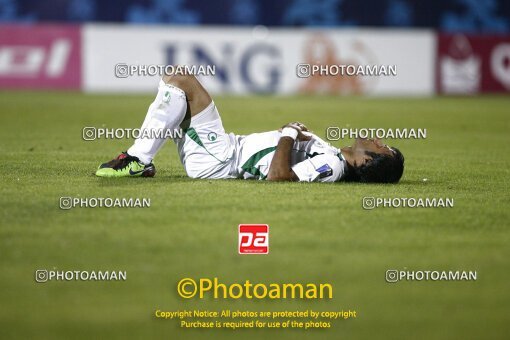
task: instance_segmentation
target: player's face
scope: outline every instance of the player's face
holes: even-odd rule
[[[355,142],[351,147],[354,159],[355,166],[360,166],[371,160],[372,158],[367,152],[379,154],[383,154],[394,155],[393,150],[388,145],[384,144],[378,139],[369,139],[357,138]]]

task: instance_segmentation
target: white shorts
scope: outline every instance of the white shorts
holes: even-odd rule
[[[179,156],[188,176],[192,178],[217,179],[237,178],[236,160],[238,139],[233,133],[227,134],[224,130],[221,119],[213,101],[203,111],[191,118],[190,126],[184,132],[183,138],[177,138],[174,140],[177,144]]]

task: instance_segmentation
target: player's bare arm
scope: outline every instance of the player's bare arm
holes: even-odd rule
[[[296,123],[289,123],[281,129],[282,135],[279,141],[271,163],[267,180],[272,181],[298,181],[299,179],[291,167],[291,153],[295,140],[308,140],[311,138],[303,134],[302,131],[309,131],[302,123],[294,122]]]

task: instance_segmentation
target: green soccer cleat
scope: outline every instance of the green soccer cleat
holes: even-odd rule
[[[155,175],[156,171],[155,167],[152,163],[148,165],[141,163],[137,157],[131,156],[126,152],[122,152],[118,157],[110,161],[111,162],[101,164],[95,174],[100,177],[152,177]]]

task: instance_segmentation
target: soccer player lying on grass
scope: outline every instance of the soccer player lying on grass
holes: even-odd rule
[[[398,149],[389,147],[374,139],[357,139],[353,146],[337,149],[311,132],[301,123],[291,123],[278,130],[241,136],[225,132],[219,113],[209,94],[195,77],[190,75],[163,76],[155,101],[150,105],[141,130],[183,129],[182,138],[174,138],[180,158],[188,176],[193,178],[212,179],[224,179],[237,178],[282,181],[328,182],[347,181],[397,183],[403,174],[404,158]],[[152,177],[156,171],[152,161],[165,142],[165,138],[140,138],[135,141],[133,146],[111,161],[99,166],[96,175],[102,177],[127,177],[131,176]]]

